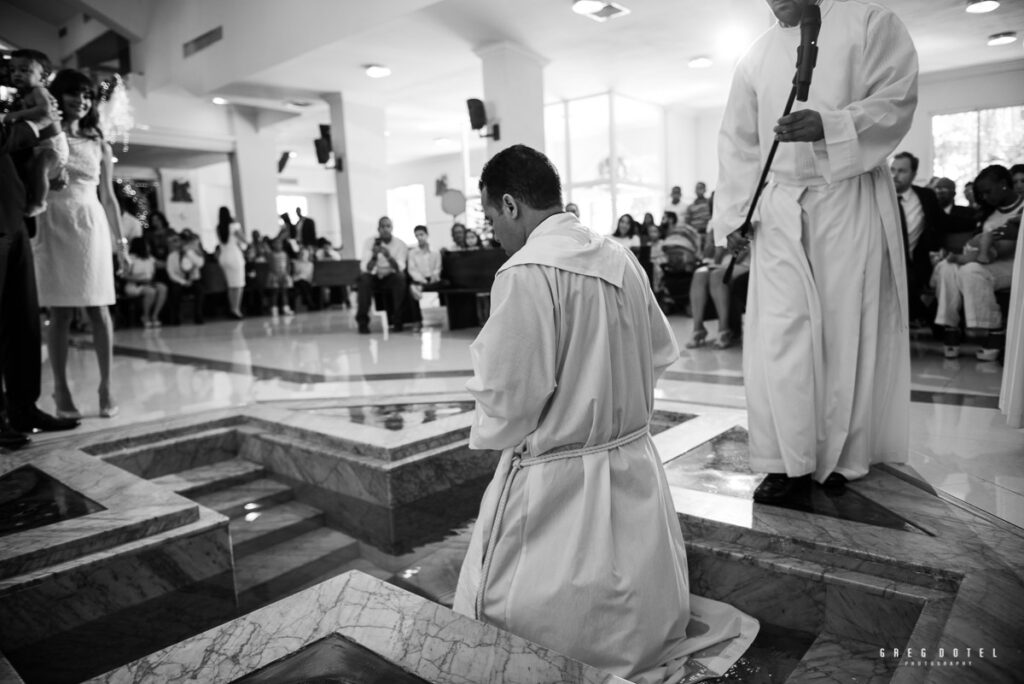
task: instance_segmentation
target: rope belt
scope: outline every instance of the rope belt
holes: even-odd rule
[[[604,452],[627,445],[641,439],[649,434],[649,425],[610,442],[589,447],[573,444],[556,448],[535,457],[522,455],[528,450],[525,442],[517,447],[512,458],[508,475],[505,480],[495,513],[485,553],[483,566],[475,602],[475,619],[482,620],[484,593],[489,576],[495,548],[513,482],[517,474],[524,468],[556,461],[582,457],[587,455]]]

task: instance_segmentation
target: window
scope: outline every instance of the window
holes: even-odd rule
[[[276,206],[279,217],[282,214],[288,214],[294,224],[298,219],[296,209],[300,209],[304,216],[308,216],[308,201],[305,196],[295,195],[278,195],[276,198]]]
[[[934,175],[953,179],[960,189],[973,180],[981,169],[994,164],[1002,165],[1008,168],[1014,164],[1024,162],[1024,107],[1018,107],[978,110],[932,117],[932,127],[934,146]]]
[[[393,227],[393,236],[409,244],[415,244],[414,226],[419,225],[426,225],[426,211],[425,188],[423,184],[412,184],[389,189],[387,193],[387,214],[392,221]]]

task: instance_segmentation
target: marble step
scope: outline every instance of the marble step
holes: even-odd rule
[[[260,478],[265,472],[263,466],[243,459],[235,458],[158,477],[150,480],[155,484],[170,488],[178,494],[193,497],[247,482]]]
[[[322,526],[324,518],[323,511],[296,501],[289,501],[279,505],[253,512],[232,520],[229,525],[233,554],[236,560],[278,544]]]
[[[263,478],[228,488],[192,497],[196,503],[214,510],[232,519],[242,516],[246,513],[265,509],[293,498],[293,490],[289,486],[270,479]]]
[[[883,647],[894,648],[886,644],[872,644],[847,638],[841,638],[826,632],[818,636],[785,681],[789,684],[797,684],[803,682],[857,682],[861,684],[889,684],[897,668],[897,664],[891,659],[879,657],[879,649]]]
[[[235,583],[240,609],[245,613],[337,574],[345,563],[356,558],[359,553],[359,545],[356,540],[340,532],[322,527],[235,561]]]

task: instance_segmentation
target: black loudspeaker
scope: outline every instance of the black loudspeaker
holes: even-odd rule
[[[478,99],[468,99],[467,104],[472,130],[479,130],[487,127],[487,118],[484,103]]]
[[[325,164],[330,160],[331,151],[331,144],[329,139],[319,138],[314,140],[316,155],[318,163]]]
[[[282,153],[278,161],[277,167],[278,173],[283,172],[290,158],[290,152],[287,151]]]

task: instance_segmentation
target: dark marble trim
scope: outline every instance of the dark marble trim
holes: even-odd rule
[[[113,351],[118,355],[155,361],[252,376],[261,380],[278,379],[299,384],[313,384],[329,382],[365,382],[395,380],[410,380],[472,377],[473,371],[467,370],[428,371],[411,373],[384,373],[337,375],[303,372],[265,366],[240,364],[232,362],[154,350],[115,345]],[[911,390],[911,401],[915,403],[952,405],[991,409],[998,409],[998,396],[969,394],[939,390]],[[743,378],[739,376],[683,371],[666,371],[662,377],[667,380],[733,386],[743,386]]]

